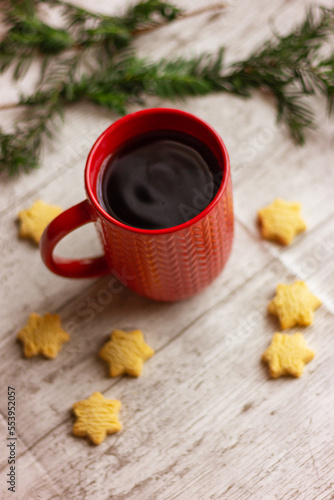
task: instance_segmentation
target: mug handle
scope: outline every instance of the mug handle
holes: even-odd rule
[[[53,272],[64,277],[73,278],[88,278],[102,276],[110,273],[110,271],[105,256],[75,260],[54,256],[53,253],[55,247],[59,241],[72,231],[89,222],[94,222],[94,218],[88,201],[87,199],[63,212],[52,221],[43,232],[40,244],[40,249],[42,258],[47,267]]]

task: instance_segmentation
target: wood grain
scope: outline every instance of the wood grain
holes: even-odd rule
[[[118,117],[88,104],[75,106],[67,111],[65,125],[55,142],[44,149],[41,169],[9,181],[3,174],[0,202],[1,296],[0,338],[2,395],[0,399],[0,433],[6,436],[6,385],[15,385],[19,403],[17,419],[18,447],[18,499],[157,500],[260,500],[330,500],[334,498],[334,454],[333,450],[334,376],[333,352],[334,276],[333,126],[316,100],[319,130],[310,133],[305,148],[294,146],[283,127],[276,123],[272,101],[259,94],[247,101],[228,95],[215,95],[176,104],[151,98],[147,106],[172,106],[187,110],[210,122],[222,136],[231,156],[236,222],[236,234],[232,255],[223,273],[207,290],[192,299],[173,304],[156,303],[135,295],[110,277],[98,280],[66,280],[54,275],[43,266],[37,248],[17,238],[16,214],[38,198],[67,208],[85,198],[83,179],[84,160],[95,138]],[[186,19],[141,36],[136,43],[140,54],[154,58],[216,49],[222,45],[227,45],[227,63],[244,56],[270,35],[270,20],[284,33],[305,15],[306,1],[233,0],[223,13]],[[303,278],[324,304],[316,311],[314,324],[304,330],[306,341],[317,353],[301,378],[271,380],[260,358],[279,326],[276,320],[265,311],[278,282],[288,282]],[[108,437],[98,448],[72,435],[72,403],[97,391],[122,401],[122,433]],[[113,328],[141,328],[157,354],[145,363],[142,377],[109,379],[107,367],[96,355]],[[25,359],[15,337],[31,312],[58,312],[72,337],[55,360]],[[279,196],[302,202],[308,230],[289,247],[285,248],[260,240],[256,219],[257,210]],[[93,255],[101,251],[92,224],[67,238],[56,250],[65,255]],[[89,0],[76,1],[80,4],[104,12],[118,12],[131,2],[103,0],[96,6]],[[28,91],[35,79],[34,72],[15,88],[10,88],[8,75],[0,78],[9,102],[19,91]],[[0,498],[13,498],[6,488],[6,453],[0,455]],[[177,4],[193,9],[207,4],[204,0],[179,0]],[[15,112],[0,112],[5,127],[15,120]]]

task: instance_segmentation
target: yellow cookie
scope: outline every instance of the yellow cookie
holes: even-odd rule
[[[298,234],[306,230],[306,225],[300,214],[301,204],[297,202],[290,202],[280,199],[275,199],[270,205],[258,211],[258,216],[261,227],[261,233],[263,238],[276,241],[284,245],[289,245],[295,237]]]
[[[24,343],[24,355],[27,357],[32,357],[40,353],[49,358],[55,358],[60,350],[63,343],[69,341],[70,337],[69,334],[62,329],[59,315],[55,314],[47,314],[43,317],[38,315],[39,314],[31,313],[28,322],[18,333],[17,338]]]
[[[20,224],[20,229],[19,236],[22,238],[28,238],[38,245],[44,230],[51,221],[62,212],[61,208],[57,206],[49,205],[38,199],[29,209],[19,212],[18,217]]]
[[[270,347],[262,354],[262,360],[269,364],[269,371],[272,378],[277,378],[283,375],[291,375],[295,377],[299,377],[303,374],[304,365],[313,359],[315,353],[307,347],[302,333],[296,333],[292,335],[278,333],[274,333]]]
[[[143,362],[151,357],[155,352],[144,342],[143,333],[139,330],[134,330],[130,332],[126,332],[122,330],[114,330],[111,335],[111,339],[103,346],[99,353],[100,357],[109,363],[110,376],[114,377],[126,373],[132,376],[137,377],[141,374]]]
[[[115,433],[121,430],[122,427],[117,417],[119,411],[121,407],[121,401],[106,399],[101,393],[95,392],[87,399],[74,403],[72,408],[77,419],[73,426],[73,434],[80,437],[88,436],[94,444],[99,445],[105,438],[107,434]]]
[[[321,305],[321,301],[310,292],[304,281],[295,281],[292,285],[279,284],[277,285],[275,298],[268,304],[268,312],[274,315],[278,316],[282,329],[290,328],[296,325],[305,326],[312,324],[313,320],[313,311]]]

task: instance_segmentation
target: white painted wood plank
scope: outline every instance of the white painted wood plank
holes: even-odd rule
[[[32,196],[34,192],[43,190],[47,185],[73,169],[78,169],[77,182],[82,181],[85,162],[88,154],[95,141],[105,128],[115,120],[115,115],[86,103],[83,107],[75,107],[67,112],[64,124],[60,127],[55,141],[51,144],[46,144],[41,157],[41,167],[26,174],[9,178],[4,171],[0,174],[3,187],[0,202],[0,212],[4,213],[9,209],[23,203]]]
[[[18,328],[30,312],[34,310],[45,311],[59,307],[60,304],[65,302],[91,284],[91,280],[71,280],[62,278],[53,274],[44,266],[38,248],[26,240],[19,240],[18,235],[18,225],[16,221],[18,211],[29,207],[38,197],[49,203],[59,205],[65,209],[85,198],[83,179],[75,179],[82,174],[80,164],[77,169],[67,170],[63,175],[61,180],[56,178],[37,193],[25,200],[7,213],[3,220],[0,237],[1,257],[3,264],[0,269],[0,277],[2,284],[1,293],[1,302],[3,306],[3,312],[0,322],[1,331]],[[74,234],[70,236],[59,245],[59,253],[68,256],[85,256],[101,254],[102,251],[93,224],[89,224]]]
[[[171,104],[194,113],[211,123],[223,137],[231,156],[237,220],[234,252],[222,276],[201,295],[177,304],[157,304],[126,291],[113,295],[109,305],[93,313],[111,279],[77,282],[56,277],[43,268],[37,250],[18,240],[14,219],[17,212],[38,197],[68,207],[84,197],[82,174],[85,157],[95,138],[115,116],[91,106],[75,106],[68,111],[66,123],[54,145],[44,152],[42,169],[12,181],[1,177],[3,187],[0,203],[3,224],[0,239],[2,254],[2,316],[0,320],[1,380],[6,381],[9,373],[14,377],[20,399],[19,426],[22,439],[19,462],[19,498],[73,498],[126,500],[205,499],[329,500],[334,497],[332,440],[333,436],[333,277],[332,241],[333,225],[333,128],[318,109],[319,131],[311,134],[305,148],[296,148],[275,120],[272,103],[258,95],[248,102],[225,94]],[[243,57],[270,34],[268,20],[271,15],[277,28],[286,30],[304,16],[305,0],[275,2],[235,0],[222,16],[206,15],[176,23],[142,37],[137,44],[142,55],[156,56],[216,50],[222,43],[228,45],[227,61]],[[259,359],[279,323],[265,311],[278,281],[288,281],[298,277],[310,258],[317,262],[305,278],[311,289],[323,299],[325,305],[316,312],[314,325],[304,330],[306,338],[317,353],[300,380],[270,380]],[[105,365],[95,355],[113,327],[142,327],[149,343],[158,351],[146,364],[141,379],[108,379]],[[70,412],[71,404],[96,390],[102,390],[109,397],[122,399],[123,433],[109,437],[97,448],[71,434],[72,418]],[[13,339],[32,308],[39,312],[58,311],[73,337],[56,360],[23,359],[21,347]],[[260,240],[255,220],[256,210],[278,195],[301,200],[310,229],[290,247],[284,249]],[[62,252],[78,252],[84,240],[86,253],[97,252],[94,228],[86,228],[62,245]],[[97,8],[108,13],[123,2],[102,1]],[[324,239],[330,249],[324,257],[317,245]],[[206,2],[186,0],[181,4],[193,8]],[[148,105],[170,105],[155,98]],[[0,398],[2,413],[6,412],[6,398]],[[0,114],[9,122],[11,114]]]
[[[227,62],[244,57],[271,34],[269,18],[275,16],[277,30],[285,30],[303,18],[305,10],[305,0],[299,0],[289,5],[283,0],[270,4],[265,0],[260,0],[250,7],[248,0],[236,0],[219,15],[204,15],[182,20],[140,37],[136,43],[140,55],[158,58],[168,55],[192,54],[201,51],[215,52],[222,44],[228,46]],[[0,211],[5,210],[16,199],[23,200],[27,192],[27,184],[30,190],[38,189],[55,176],[64,168],[71,167],[71,155],[77,156],[78,148],[81,153],[80,160],[84,159],[95,139],[106,126],[106,122],[112,123],[117,117],[112,113],[85,103],[72,107],[67,111],[65,126],[59,131],[58,138],[51,146],[47,144],[41,159],[42,168],[27,175],[9,180],[4,173],[0,177],[5,187],[0,200]],[[30,91],[32,82],[36,82],[36,70],[32,70],[32,76],[17,84],[17,88],[4,76],[0,78],[3,87],[12,89],[7,98],[12,103],[17,94]],[[238,103],[233,113],[240,116],[239,109],[243,110],[244,123],[251,122],[253,114],[247,112],[242,99],[224,96],[218,109],[222,109],[220,121],[224,120],[223,110],[227,107],[233,108],[233,101]],[[131,1],[122,2],[118,0],[112,3],[105,1],[100,3],[99,8],[113,14],[123,5],[130,5]],[[202,0],[187,2],[180,2],[181,6],[191,9],[208,4]],[[191,103],[193,113],[197,114],[197,105],[201,111],[201,99],[193,99]],[[6,127],[11,120],[8,110],[0,113]],[[171,105],[167,101],[157,105]],[[274,116],[274,109],[270,103],[272,116]],[[215,108],[211,108],[211,113],[216,114]],[[178,103],[178,107],[183,108],[183,103]],[[327,2],[318,2],[325,6]],[[224,103],[231,102],[230,107]],[[241,133],[239,145],[243,138]],[[259,107],[255,114],[259,113]],[[94,133],[89,132],[92,128]]]
[[[2,441],[4,444],[4,448],[1,455],[0,456],[0,471],[8,466],[8,455],[6,447],[6,439],[8,434],[7,425],[7,415],[6,406],[5,408],[5,412],[3,416],[0,412],[0,432],[2,437]],[[4,392],[7,391],[7,387],[3,387]],[[23,452],[26,450],[25,448],[21,451]],[[7,395],[5,395],[4,398],[5,400]],[[6,400],[6,404],[7,406],[7,402]],[[6,473],[9,472],[8,470]]]
[[[331,215],[323,224],[317,227],[311,232],[305,234],[305,238],[299,241],[281,254],[281,260],[287,267],[297,274],[299,278],[305,280],[317,295],[318,295],[329,310],[334,314],[334,262],[333,258],[334,252],[334,227],[333,218]]]
[[[273,284],[282,278],[292,278],[279,263],[275,262],[258,274],[235,293],[220,302],[150,360],[148,369],[142,378],[134,380],[125,378],[104,393],[107,397],[120,399],[123,403],[121,418],[124,426],[122,433],[108,438],[99,448],[93,447],[83,440],[71,437],[71,418],[31,449],[37,459],[43,461],[52,480],[62,482],[65,497],[74,497],[81,487],[89,498],[137,499],[206,498],[223,498],[227,492],[230,499],[257,498],[296,498],[315,499],[318,490],[324,492],[331,480],[333,469],[331,440],[334,428],[332,420],[333,398],[328,398],[334,375],[331,351],[334,347],[334,339],[329,327],[334,317],[323,308],[317,311],[315,325],[304,331],[308,342],[317,352],[317,356],[306,368],[302,378],[269,380],[266,369],[259,360],[278,324],[266,314],[266,306],[273,293]],[[82,475],[82,462],[88,465]]]
[[[52,497],[55,500],[62,499],[57,491],[57,487],[50,479],[47,473],[34,457],[29,451],[18,434],[19,427],[16,426],[15,466],[15,492],[7,490],[11,485],[6,483],[11,479],[6,475],[10,473],[8,461],[9,451],[5,444],[9,443],[6,439],[8,434],[7,429],[7,420],[0,413],[0,434],[2,437],[2,442],[3,448],[0,455],[1,459],[0,466],[0,494],[2,500],[17,498],[29,500],[33,499],[40,500]],[[24,415],[18,405],[19,401],[16,393],[16,424],[19,424],[20,420]],[[43,479],[43,484],[39,484],[42,477]],[[3,391],[7,390],[5,385]],[[11,379],[7,381],[11,384]]]
[[[1,377],[9,370],[13,359],[15,359],[16,373],[14,377],[16,385],[21,388],[22,404],[25,408],[25,416],[22,423],[22,434],[27,440],[29,446],[63,420],[65,411],[75,399],[80,399],[84,385],[89,390],[96,390],[102,384],[102,388],[108,387],[110,383],[104,363],[97,358],[97,353],[114,327],[141,328],[154,349],[160,349],[167,344],[185,328],[221,300],[239,287],[271,260],[270,254],[259,248],[257,244],[241,226],[237,225],[234,251],[223,273],[207,290],[192,299],[172,304],[157,303],[138,296],[129,291],[113,294],[110,290],[119,291],[119,285],[110,277],[99,281],[59,310],[65,328],[72,334],[72,341],[64,345],[62,351],[55,360],[45,360],[41,358],[26,359],[22,358],[22,348],[15,341],[15,330],[11,329],[0,344],[1,352],[6,353],[0,368]],[[38,293],[34,309],[38,312],[45,309],[45,302],[49,304],[54,300],[54,304],[49,311],[56,312],[57,296],[45,286],[45,291],[42,297]],[[36,424],[36,420],[41,411],[49,416]],[[28,312],[24,311],[20,316],[22,320],[20,327],[25,323]],[[62,304],[64,299],[59,288],[58,302]],[[71,387],[70,391],[63,392],[64,386]]]
[[[282,198],[293,201],[300,201],[302,205],[302,212],[308,226],[308,230],[311,230],[334,213],[334,199],[333,195],[334,175],[333,165],[334,157],[334,151],[331,132],[319,140],[319,136],[313,138],[305,148],[297,148],[290,142],[282,140],[282,136],[279,132],[271,137],[270,148],[265,150],[265,154],[256,159],[256,162],[250,163],[244,168],[240,167],[238,175],[242,178],[242,182],[236,184],[234,188],[236,211],[240,220],[255,235],[259,235],[259,229],[257,223],[257,210],[269,204],[276,198]],[[268,248],[276,256],[285,249],[268,242]],[[301,241],[306,238],[307,232],[297,238]]]

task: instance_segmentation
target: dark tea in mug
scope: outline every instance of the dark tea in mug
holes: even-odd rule
[[[41,253],[44,261],[50,270],[61,276],[76,278],[96,277],[110,274],[125,277],[126,285],[132,290],[149,298],[161,301],[174,301],[189,298],[209,285],[221,272],[231,252],[234,228],[232,189],[228,152],[219,134],[206,122],[195,116],[182,110],[163,108],[155,108],[142,110],[120,118],[104,131],[94,144],[88,156],[84,175],[87,198],[62,213],[50,223],[44,232],[41,242]],[[54,253],[55,247],[67,234],[90,222],[95,224],[105,253],[97,257],[65,259]]]
[[[100,175],[98,190],[99,202],[112,217],[129,226],[137,228],[154,230],[177,226],[195,217],[207,207],[216,195],[220,185],[223,173],[215,156],[208,146],[187,133],[168,130],[158,130],[136,136],[120,147],[109,157]]]

